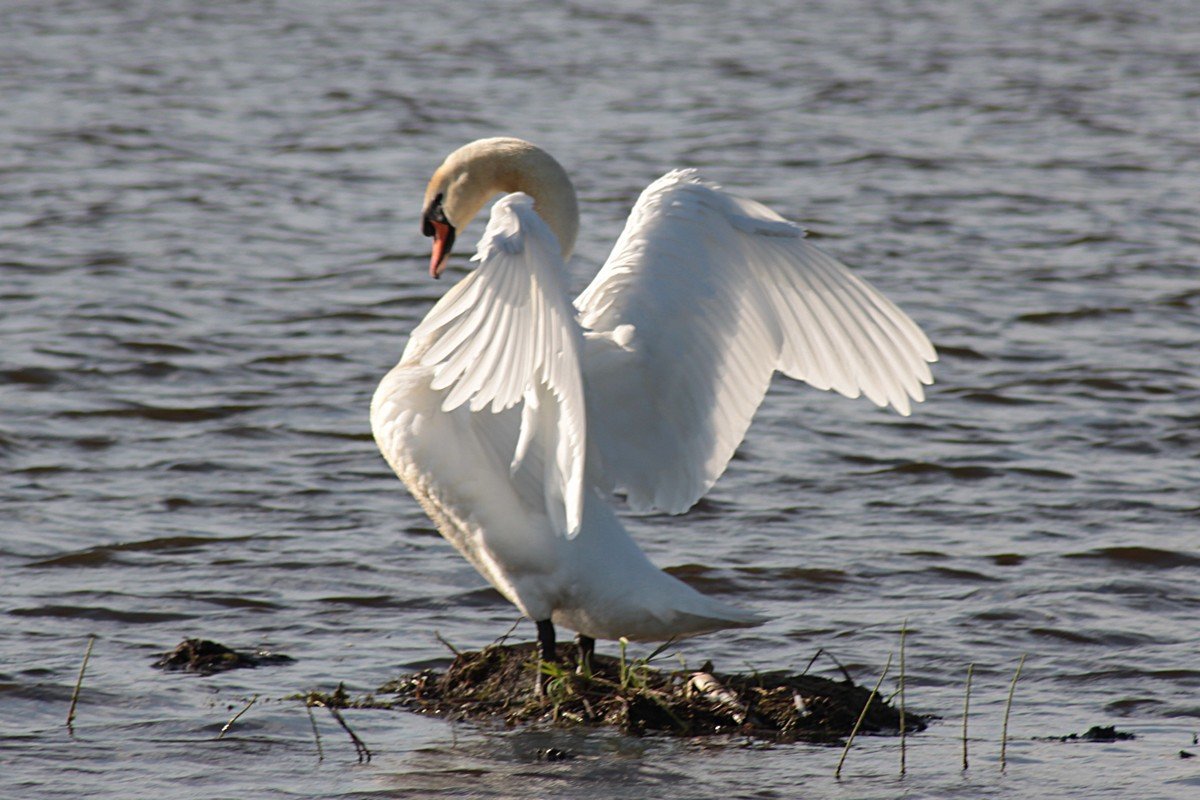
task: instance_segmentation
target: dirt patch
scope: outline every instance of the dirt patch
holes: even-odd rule
[[[172,652],[162,654],[151,666],[167,671],[185,671],[205,675],[210,675],[234,669],[294,663],[294,659],[286,655],[261,651],[256,652],[236,651],[216,642],[200,639],[185,639]]]
[[[699,670],[660,671],[645,662],[595,655],[590,675],[580,674],[574,655],[542,667],[543,695],[534,692],[538,666],[535,643],[512,645],[494,645],[477,652],[459,653],[443,674],[430,669],[402,677],[381,687],[376,695],[354,701],[345,698],[346,706],[400,708],[458,719],[501,722],[511,725],[537,722],[615,728],[632,735],[654,732],[679,736],[738,734],[773,741],[837,742],[848,736],[872,693],[847,679],[838,681],[814,675],[777,672],[734,674],[715,672],[709,664]],[[878,695],[871,700],[859,733],[897,734],[900,730],[900,712]],[[910,732],[924,730],[929,717],[907,713],[904,727]]]

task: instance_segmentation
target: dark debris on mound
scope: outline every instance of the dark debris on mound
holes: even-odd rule
[[[1084,734],[1072,733],[1064,736],[1034,737],[1034,740],[1066,742],[1089,742],[1110,743],[1120,741],[1133,740],[1137,738],[1135,734],[1131,732],[1117,730],[1114,726],[1097,726],[1090,727]]]
[[[746,675],[717,673],[707,664],[703,670],[660,671],[645,663],[595,655],[591,676],[579,675],[574,657],[542,665],[544,692],[539,698],[534,689],[538,666],[535,643],[494,645],[477,652],[459,653],[444,673],[426,670],[402,677],[379,688],[380,695],[394,695],[394,699],[373,696],[349,705],[396,708],[476,721],[501,721],[510,725],[547,721],[562,725],[609,726],[634,735],[652,732],[681,736],[736,734],[778,742],[838,742],[849,734],[872,693],[849,680],[835,681],[819,676],[778,671]],[[859,731],[863,733],[899,733],[899,711],[879,696],[872,699]],[[905,727],[909,732],[923,730],[929,718],[910,714],[906,715]]]
[[[293,663],[294,659],[286,655],[262,651],[256,652],[235,651],[219,643],[208,640],[189,638],[181,642],[172,652],[162,654],[151,666],[166,671],[183,671],[196,673],[202,675],[210,675],[234,669]]]

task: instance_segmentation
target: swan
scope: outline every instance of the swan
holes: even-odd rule
[[[775,371],[817,387],[873,401],[908,416],[911,402],[923,400],[937,353],[917,325],[882,294],[804,238],[804,231],[763,205],[723,191],[688,169],[671,171],[643,191],[604,266],[574,303],[566,295],[565,268],[580,225],[575,191],[563,167],[545,151],[521,139],[489,137],[453,151],[433,174],[425,193],[421,231],[433,240],[429,274],[440,277],[458,233],[499,193],[473,260],[478,265],[442,297],[412,333],[399,362],[379,383],[369,411],[373,435],[385,459],[444,536],[489,583],[536,624],[541,659],[556,660],[555,625],[578,632],[581,659],[590,659],[597,639],[662,640],[763,623],[766,618],[705,596],[656,567],[631,538],[613,506],[616,494],[635,512],[684,513],[715,483],[739,445]]]

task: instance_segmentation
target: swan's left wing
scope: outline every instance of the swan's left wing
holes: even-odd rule
[[[535,444],[541,449],[534,461],[542,466],[546,510],[557,529],[572,537],[581,525],[586,432],[585,409],[579,360],[580,330],[563,283],[564,268],[557,239],[533,209],[533,199],[519,192],[497,200],[475,256],[479,266],[445,294],[413,333],[405,357],[422,349],[420,364],[434,368],[433,390],[447,390],[441,409],[447,412],[466,404],[474,414],[494,414],[523,402],[520,436],[513,456],[512,471],[520,469]]]
[[[588,387],[590,450],[596,484],[610,490],[623,490],[634,510],[685,511],[710,488],[723,471],[743,437],[775,371],[851,397],[864,395],[907,416],[912,401],[921,401],[936,353],[921,330],[887,298],[804,238],[803,230],[758,203],[731,195],[699,180],[692,171],[675,171],[655,182],[643,192],[605,266],[576,302],[588,335],[583,368]]]

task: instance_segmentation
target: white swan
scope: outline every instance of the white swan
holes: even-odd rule
[[[479,266],[444,295],[412,334],[401,360],[380,383],[370,408],[373,433],[382,453],[443,534],[496,589],[536,623],[543,658],[555,658],[555,624],[577,631],[587,657],[596,639],[657,640],[761,623],[763,618],[702,595],[654,566],[628,535],[609,498],[622,492],[632,510],[682,513],[694,504],[724,471],[776,372],[909,414],[910,400],[921,401],[936,353],[919,327],[882,295],[803,237],[803,231],[759,203],[729,195],[688,170],[672,171],[644,190],[609,258],[589,287],[572,303],[564,291],[564,269],[579,230],[575,191],[561,166],[543,150],[518,139],[478,140],[452,153],[432,176],[425,194],[423,233],[433,238],[430,274],[439,276],[456,236],[490,198],[501,191],[474,259]]]

